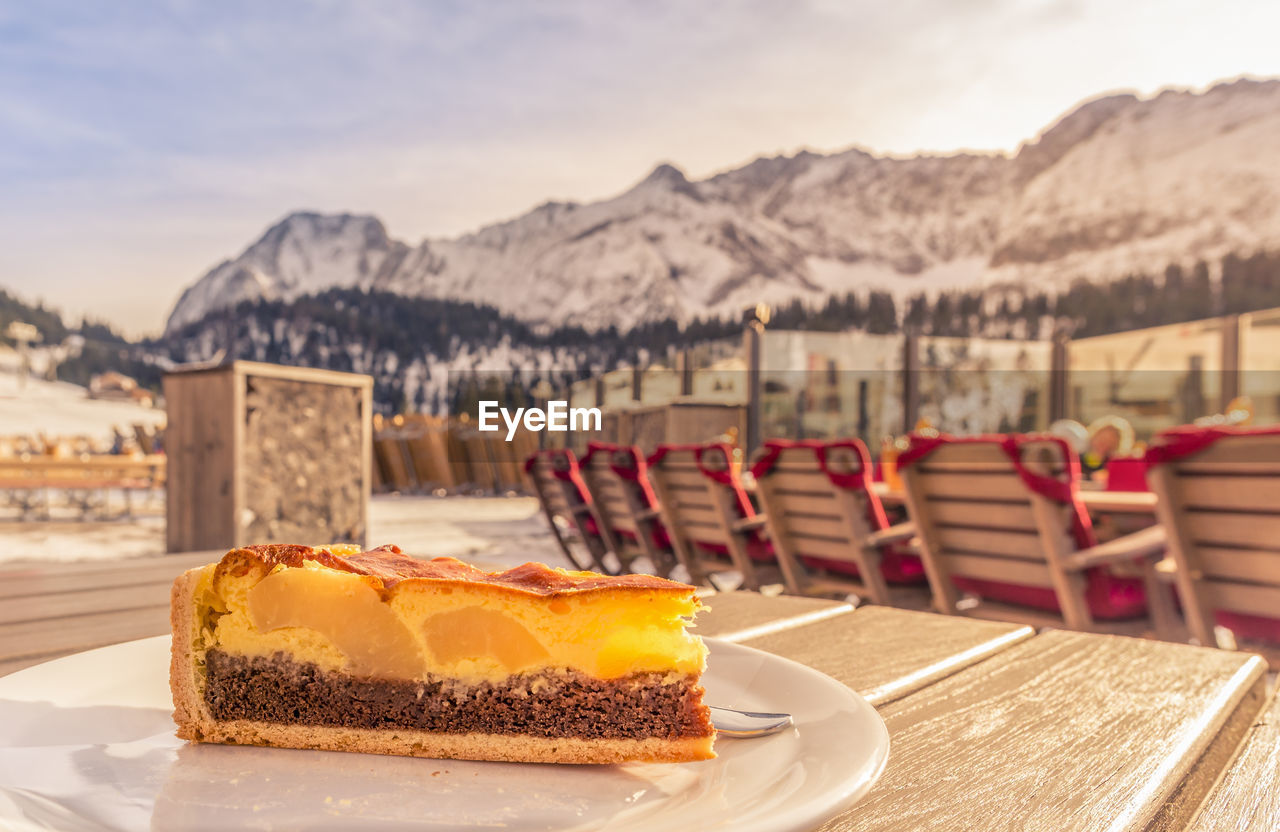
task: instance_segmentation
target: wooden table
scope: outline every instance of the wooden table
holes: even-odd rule
[[[1112,830],[1280,830],[1279,705],[1264,713],[1266,665],[1255,656],[1152,641],[1060,631],[1038,634],[1026,626],[887,608],[745,592],[709,595],[696,630],[781,655],[819,669],[864,695],[885,718],[891,737],[890,760],[881,780],[860,804],[824,825],[825,830],[1034,830],[1057,832]],[[1,575],[0,649],[28,651],[0,666],[0,672],[55,652],[164,632],[168,582],[177,571],[209,558],[194,555],[81,568],[42,578],[38,569],[17,581],[13,570]]]
[[[734,594],[705,599],[711,610],[699,617],[699,632],[724,636],[816,667],[865,695],[884,716],[891,735],[890,761],[881,781],[861,803],[822,828],[829,830],[1040,830],[1047,832],[1126,830],[1238,829],[1280,830],[1280,752],[1276,751],[1277,709],[1255,729],[1265,698],[1265,664],[1255,656],[1145,640],[1062,631],[1034,632],[1020,626],[879,607],[850,608],[846,605],[796,607],[796,599]],[[1230,761],[1247,736],[1246,753]],[[1230,767],[1229,776],[1214,790],[1215,780]]]
[[[1273,698],[1272,703],[1251,729],[1235,759],[1230,765],[1219,784],[1204,803],[1191,827],[1196,832],[1215,832],[1219,830],[1247,830],[1280,829],[1280,746],[1280,698]]]
[[[1081,489],[1078,494],[1081,501],[1090,512],[1106,513],[1154,514],[1157,502],[1156,494],[1149,492],[1109,491],[1103,490]],[[885,504],[900,505],[905,504],[905,492],[899,489],[894,489],[881,482],[873,483],[873,489]]]
[[[0,675],[73,652],[164,633],[169,630],[169,591],[175,577],[184,570],[217,560],[221,553],[208,552],[94,563],[49,563],[9,564],[0,569]]]

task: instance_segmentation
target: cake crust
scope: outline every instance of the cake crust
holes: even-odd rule
[[[195,741],[448,759],[579,764],[613,764],[629,762],[665,763],[686,762],[712,758],[710,737],[681,738],[673,740],[660,738],[618,739],[547,738],[521,735],[467,734],[447,734],[406,729],[377,729],[281,724],[238,720],[215,723],[199,735],[183,737]]]
[[[171,646],[170,685],[175,709],[173,715],[179,738],[197,741],[204,726],[212,726],[213,719],[204,702],[199,683],[195,644],[195,591],[203,570],[196,568],[185,572],[176,579],[171,590],[170,619],[172,633]]]

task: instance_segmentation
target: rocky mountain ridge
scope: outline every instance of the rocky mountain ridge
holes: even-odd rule
[[[1160,273],[1167,267],[1280,248],[1280,80],[1239,80],[1196,92],[1168,90],[1148,99],[1116,94],[1083,103],[1014,153],[882,156],[856,148],[827,155],[810,152],[762,159],[697,182],[664,163],[627,192],[596,203],[546,203],[521,216],[453,239],[427,239],[413,246],[391,238],[376,217],[295,213],[281,220],[237,257],[213,268],[182,295],[167,322],[169,332],[245,300],[287,300],[333,288],[358,288],[487,304],[533,325],[630,328],[647,321],[730,314],[755,303],[820,302],[833,295],[879,287],[902,297],[923,291],[1000,284],[1055,290],[1081,279],[1102,282],[1135,273]]]

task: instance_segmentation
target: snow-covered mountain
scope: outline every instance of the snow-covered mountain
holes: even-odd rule
[[[1037,288],[1062,286],[1079,277],[1101,282],[1134,272],[1159,273],[1168,265],[1280,249],[1280,80],[1237,80],[1202,92],[1166,91],[1145,100],[1132,95],[1107,96],[1081,105],[1014,153],[878,156],[862,150],[765,158],[704,180],[693,181],[667,163],[614,199],[587,204],[547,203],[516,219],[452,239],[428,239],[413,247],[391,239],[375,217],[292,214],[276,225],[241,255],[214,268],[182,294],[168,322],[169,332],[243,299],[288,299],[330,287],[366,286],[408,295],[482,302],[532,323],[630,327],[641,321],[734,313],[760,301],[819,300],[832,293],[877,286],[900,294],[983,283],[1032,283]]]
[[[203,318],[211,311],[248,300],[288,300],[332,288],[370,288],[381,285],[399,268],[410,247],[389,238],[383,224],[375,218],[347,214],[331,216],[300,212],[292,214],[271,228],[237,258],[218,264],[180,296],[166,328],[170,331]]]

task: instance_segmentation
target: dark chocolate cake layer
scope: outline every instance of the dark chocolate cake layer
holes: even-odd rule
[[[602,680],[575,672],[519,674],[500,684],[463,685],[454,680],[402,681],[358,678],[295,662],[282,653],[269,657],[245,657],[211,649],[206,658],[205,699],[214,719],[368,728],[405,728],[448,733],[522,734],[531,736],[606,739],[657,737],[667,739],[706,736],[708,729],[701,689],[692,678],[663,685],[664,673],[641,674],[617,680]]]

